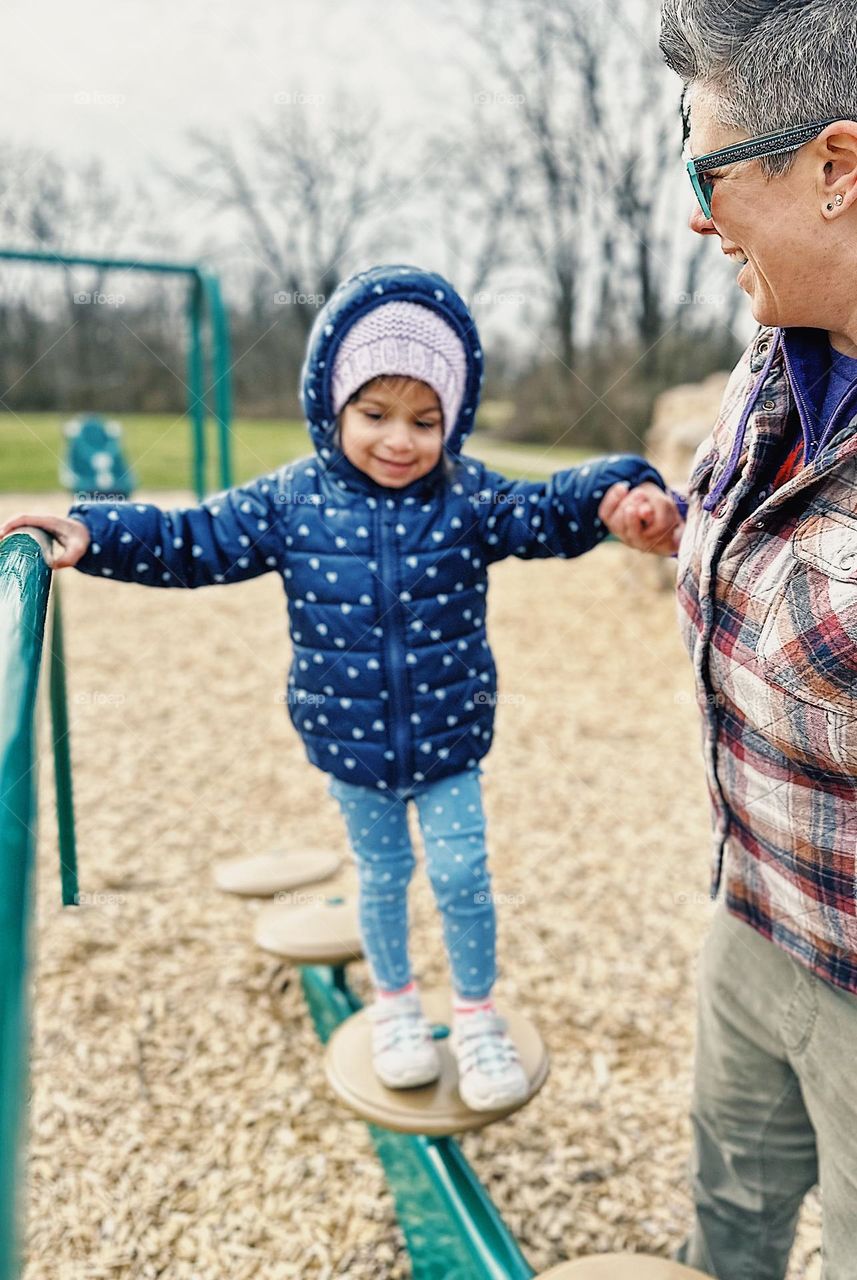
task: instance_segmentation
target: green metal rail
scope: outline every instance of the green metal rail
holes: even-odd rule
[[[35,876],[37,801],[36,706],[51,587],[51,572],[42,554],[49,544],[45,536],[19,530],[0,541],[0,1280],[15,1280],[20,1271],[18,1226],[23,1203],[27,1065],[29,1029],[28,1008],[28,979],[30,932]],[[59,597],[54,583],[52,623],[49,642],[49,680],[63,897],[64,905],[78,902],[78,892],[66,696]]]
[[[213,401],[211,410],[217,429],[219,487],[225,489],[232,485],[231,435],[232,407],[230,347],[228,321],[218,279],[214,274],[196,264],[139,260],[0,249],[0,260],[27,262],[66,267],[89,266],[101,269],[186,275],[191,281],[187,306],[188,344],[187,380],[187,415],[191,430],[192,460],[192,486],[198,499],[206,495],[206,439],[207,399],[210,393]],[[206,389],[206,358],[204,335],[206,318],[209,326],[209,365],[210,383]]]

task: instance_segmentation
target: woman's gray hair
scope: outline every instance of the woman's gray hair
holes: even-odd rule
[[[702,92],[719,122],[756,136],[821,119],[857,119],[857,16],[853,0],[679,0],[663,0],[660,45],[665,61],[695,93]],[[794,159],[793,153],[761,159],[760,163],[769,176],[787,171]]]

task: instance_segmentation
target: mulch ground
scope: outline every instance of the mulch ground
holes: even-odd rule
[[[388,1192],[363,1124],[344,1112],[325,1086],[319,1049],[294,973],[252,944],[253,904],[223,895],[211,883],[214,862],[274,847],[346,849],[339,814],[289,725],[281,697],[288,660],[283,591],[274,576],[227,589],[162,593],[65,572],[62,577],[83,908],[60,909],[48,733],[43,726],[26,1280],[279,1280],[342,1276],[363,1280],[406,1277],[410,1272]],[[540,1095],[514,1118],[464,1138],[463,1147],[536,1270],[585,1253],[626,1249],[668,1254],[688,1224],[689,1097],[693,1046],[695,958],[708,920],[708,820],[689,667],[677,634],[673,599],[618,548],[605,547],[575,563],[505,563],[493,569],[489,617],[503,694],[484,778],[495,892],[500,896],[500,996],[536,1019],[551,1052],[552,1074]],[[412,887],[413,953],[424,986],[447,982],[436,912],[421,869]],[[789,1280],[819,1277],[819,1210],[815,1197],[806,1206]],[[67,509],[61,494],[40,500],[3,495],[0,511]],[[346,863],[322,892],[355,887]]]

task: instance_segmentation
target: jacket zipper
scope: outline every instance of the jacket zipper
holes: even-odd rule
[[[797,405],[799,418],[804,442],[804,456],[806,461],[812,461],[819,447],[819,443],[812,424],[814,415],[805,400],[800,382],[795,375],[793,366],[785,342],[783,342],[783,354],[789,383]]]
[[[383,625],[383,647],[390,698],[393,749],[395,753],[395,787],[402,787],[410,783],[408,700],[404,667],[404,648],[400,639],[402,608],[399,598],[395,556],[393,552],[394,536],[392,530],[398,519],[396,511],[383,510],[381,498],[378,508],[380,578],[392,601],[391,607],[386,610],[390,625]]]

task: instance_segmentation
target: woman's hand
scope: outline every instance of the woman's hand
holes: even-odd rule
[[[49,563],[51,569],[57,569],[74,566],[82,558],[90,543],[90,534],[85,524],[78,520],[46,515],[38,515],[22,513],[14,516],[0,526],[0,538],[23,526],[35,527],[45,531],[60,545],[61,551],[53,546]]]
[[[611,533],[633,549],[670,557],[678,550],[684,525],[678,509],[672,498],[652,482],[646,482],[632,489],[624,484],[613,485],[606,492],[599,506],[598,516]]]

